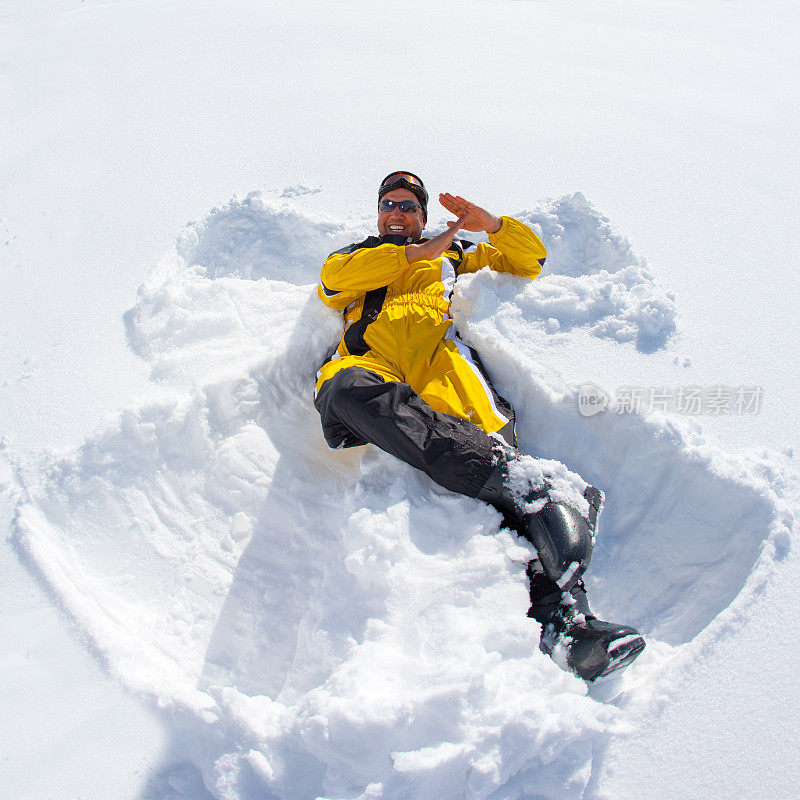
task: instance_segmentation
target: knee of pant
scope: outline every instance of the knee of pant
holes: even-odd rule
[[[339,371],[330,378],[323,382],[317,394],[315,404],[320,412],[330,413],[345,406],[353,397],[355,390],[366,385],[382,383],[382,379],[365,369],[356,367],[351,367]]]
[[[564,590],[568,590],[577,583],[589,564],[593,547],[593,533],[588,521],[576,510],[566,504],[557,502],[548,502],[542,510],[528,519],[527,527],[528,536],[536,548],[543,569],[548,578],[554,581]]]

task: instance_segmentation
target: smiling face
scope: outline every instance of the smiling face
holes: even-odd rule
[[[396,207],[391,212],[384,211],[379,208],[378,219],[378,230],[381,237],[389,234],[400,235],[417,239],[421,236],[425,223],[422,209],[412,212],[405,213]],[[400,201],[407,200],[419,205],[419,200],[413,193],[405,189],[395,189],[385,194],[381,199]]]

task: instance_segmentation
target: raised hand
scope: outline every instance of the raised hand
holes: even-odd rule
[[[459,217],[459,228],[472,232],[485,231],[490,234],[499,231],[502,224],[500,218],[481,208],[461,197],[446,193],[441,193],[438,200],[445,209]],[[448,221],[447,226],[452,227],[458,223]],[[463,216],[464,222],[460,223]]]

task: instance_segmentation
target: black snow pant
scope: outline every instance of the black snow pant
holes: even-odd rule
[[[351,367],[340,371],[322,384],[314,403],[321,416],[323,432],[330,447],[335,449],[372,443],[403,461],[423,471],[438,484],[450,490],[476,498],[493,469],[492,440],[486,433],[467,420],[437,412],[405,383],[384,381],[382,377],[362,367]]]

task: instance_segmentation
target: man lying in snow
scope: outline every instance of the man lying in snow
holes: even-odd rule
[[[497,217],[460,197],[440,193],[440,203],[459,218],[444,232],[430,239],[421,238],[427,218],[428,194],[421,180],[410,172],[394,172],[381,183],[378,194],[378,235],[331,254],[323,265],[318,294],[325,304],[344,313],[346,329],[338,348],[318,373],[315,398],[327,442],[332,449],[371,443],[418,468],[443,487],[488,502],[505,515],[506,522],[535,546],[539,557],[528,565],[532,606],[528,614],[542,624],[540,648],[586,680],[593,680],[630,664],[646,645],[642,637],[631,627],[600,621],[591,614],[581,576],[589,564],[602,493],[588,485],[585,491],[587,514],[548,496],[549,483],[521,490],[514,476],[520,454],[516,449],[513,408],[493,390],[475,352],[460,339],[449,316],[450,298],[458,275],[487,268],[533,279],[540,274],[547,252],[532,229],[510,217]],[[453,238],[458,230],[488,232],[489,243],[474,244]]]

